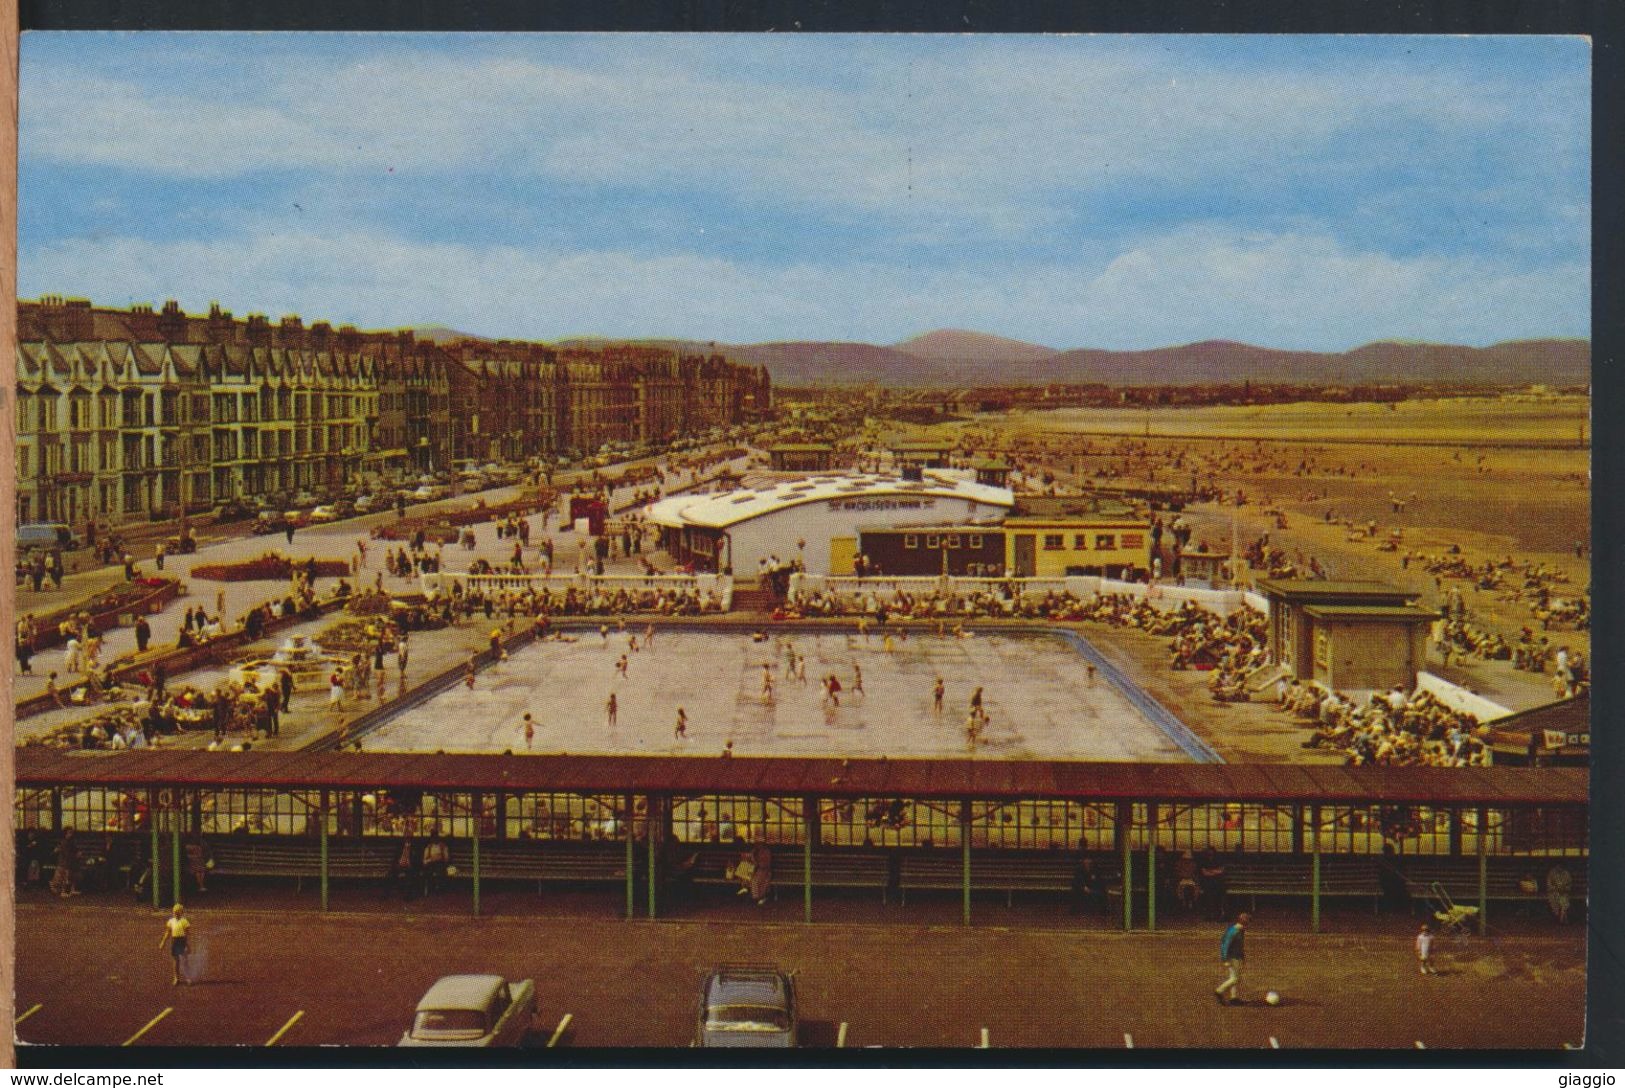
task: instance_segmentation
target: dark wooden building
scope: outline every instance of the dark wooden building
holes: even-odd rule
[[[873,564],[877,565],[881,575],[916,576],[996,577],[1004,573],[1005,533],[999,528],[987,526],[923,527],[864,530],[860,532],[859,551]]]

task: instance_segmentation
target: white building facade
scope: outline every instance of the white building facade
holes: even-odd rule
[[[668,497],[646,510],[646,520],[661,529],[662,546],[679,559],[706,570],[732,569],[737,576],[754,575],[762,560],[801,561],[808,574],[850,573],[860,531],[867,528],[945,525],[995,525],[1003,521],[1015,502],[1011,490],[975,483],[947,473],[926,471],[918,481],[883,475],[819,475],[768,480],[721,493]]]

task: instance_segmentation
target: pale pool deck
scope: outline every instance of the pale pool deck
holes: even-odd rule
[[[530,711],[538,723],[531,753],[686,755],[717,756],[731,739],[735,755],[925,758],[1059,759],[1182,762],[1191,758],[1101,672],[1091,680],[1084,656],[1060,635],[979,632],[965,639],[924,634],[895,638],[889,654],[881,634],[772,630],[768,642],[754,642],[747,633],[661,629],[652,649],[629,650],[629,634],[644,642],[641,626],[620,633],[611,625],[607,646],[596,631],[579,631],[576,643],[548,641],[515,652],[508,662],[481,671],[471,692],[460,683],[367,733],[369,751],[526,752],[522,715]],[[973,745],[965,728],[971,692],[981,685],[990,725]],[[842,686],[839,708],[823,705],[820,679],[834,672]],[[806,685],[787,676],[787,646],[806,656]],[[931,690],[938,674],[946,683],[944,712],[933,714]],[[774,698],[763,695],[762,664],[773,665]],[[687,739],[673,737],[678,706],[687,712]],[[617,725],[609,727],[605,705],[612,691],[618,699]],[[621,679],[614,666],[623,653],[629,657],[628,677]],[[862,669],[864,693],[855,692],[855,667]]]

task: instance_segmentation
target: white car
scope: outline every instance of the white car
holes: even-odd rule
[[[508,981],[499,975],[471,974],[441,977],[418,1002],[412,1026],[400,1039],[398,1046],[469,1047],[519,1046],[532,1030],[536,1007],[534,980]]]
[[[413,501],[420,502],[434,501],[446,496],[448,490],[440,485],[426,484],[420,486],[408,494]]]
[[[339,520],[339,515],[335,506],[331,505],[321,505],[314,508],[309,515],[309,523],[325,523]]]

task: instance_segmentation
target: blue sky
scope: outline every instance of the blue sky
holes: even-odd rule
[[[440,323],[481,334],[541,339],[591,334],[724,340],[851,339],[888,344],[938,326],[967,327],[1059,347],[1143,348],[1219,337],[1289,348],[1339,350],[1384,337],[1484,344],[1518,337],[1590,335],[1590,44],[1578,38],[489,35],[27,34],[22,40],[19,293],[84,295],[109,305],[166,300],[378,327]]]

